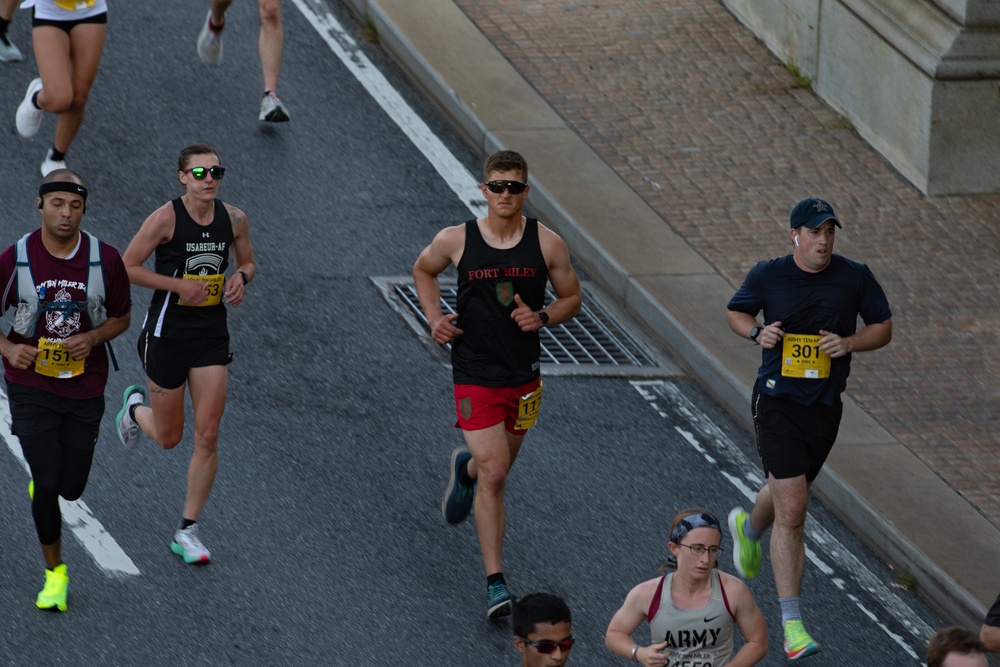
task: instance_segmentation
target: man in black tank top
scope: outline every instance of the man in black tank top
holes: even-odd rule
[[[512,151],[498,151],[485,160],[482,190],[488,204],[487,217],[443,229],[421,253],[413,268],[414,283],[435,342],[451,345],[457,419],[467,445],[452,452],[449,483],[442,503],[442,513],[447,523],[460,523],[474,507],[480,544],[487,576],[488,618],[510,615],[513,600],[501,569],[505,517],[502,490],[527,430],[535,423],[541,398],[539,329],[566,321],[578,313],[581,302],[579,282],[562,239],[539,222],[522,214],[523,204],[530,188],[527,184],[528,168],[523,156]],[[457,313],[445,316],[440,312],[438,275],[453,264],[459,272]],[[544,306],[545,282],[551,283],[558,299]],[[476,494],[477,481],[484,481]]]

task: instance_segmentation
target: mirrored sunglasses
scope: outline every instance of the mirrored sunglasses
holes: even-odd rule
[[[209,168],[201,167],[196,167],[185,169],[184,172],[189,173],[197,180],[204,180],[207,175],[211,175],[214,180],[222,180],[226,170],[223,166],[214,166]]]

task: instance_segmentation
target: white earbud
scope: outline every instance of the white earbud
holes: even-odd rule
[[[798,235],[795,235],[794,239],[794,243],[796,247],[798,247],[800,246],[798,238],[799,238]]]

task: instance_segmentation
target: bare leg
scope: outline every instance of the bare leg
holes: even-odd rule
[[[213,26],[222,29],[225,25],[225,14],[233,0],[211,0],[210,4],[211,16],[211,22]]]
[[[778,598],[799,597],[804,569],[804,526],[807,513],[808,495],[808,486],[805,475],[796,477],[787,479],[779,479],[769,476],[768,485],[774,508],[774,517],[770,545],[770,556]]]
[[[502,422],[492,427],[475,431],[463,431],[468,447],[474,458],[468,465],[468,475],[479,480],[474,505],[474,511],[481,550],[487,575],[502,572],[502,553],[505,528],[505,513],[503,497],[507,476],[521,446],[524,436],[516,436],[507,432]]]
[[[207,502],[214,482],[218,464],[218,430],[225,407],[227,386],[227,369],[224,365],[193,368],[189,371],[189,384],[194,414],[194,450],[189,467],[187,495],[183,515],[185,519],[196,520]]]
[[[277,91],[278,81],[282,61],[283,47],[283,30],[281,21],[280,0],[259,0],[259,10],[261,23],[258,46],[262,69],[265,91]]]
[[[62,563],[61,554],[61,538],[52,544],[48,545],[41,545],[41,549],[45,560],[47,569],[53,569]]]
[[[107,26],[99,24],[79,24],[73,28],[68,36],[61,30],[47,26],[33,29],[34,48],[44,88],[38,97],[39,107],[59,115],[53,147],[62,152],[67,151],[83,121],[86,103],[100,63]],[[52,86],[46,79],[46,74],[53,82]]]

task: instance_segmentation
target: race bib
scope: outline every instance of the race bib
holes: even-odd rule
[[[35,365],[36,372],[44,376],[60,379],[72,378],[83,373],[84,369],[84,360],[77,360],[72,357],[63,342],[52,341],[45,338],[40,338],[37,346],[41,352],[36,358]]]
[[[56,6],[67,11],[77,11],[86,9],[95,6],[97,0],[55,0]]]
[[[541,402],[543,387],[541,381],[538,386],[532,393],[519,397],[518,416],[513,428],[520,430],[526,430],[534,426],[538,416]]]
[[[178,300],[178,305],[185,306],[214,306],[220,303],[226,277],[222,274],[205,275],[185,274],[182,279],[189,280],[198,280],[205,284],[208,295],[202,303],[192,304],[185,303],[183,299]]]
[[[782,364],[781,375],[785,377],[812,379],[821,379],[828,378],[830,374],[831,362],[830,356],[819,349],[819,342],[823,336],[815,335],[787,334],[783,336],[782,353]]]

